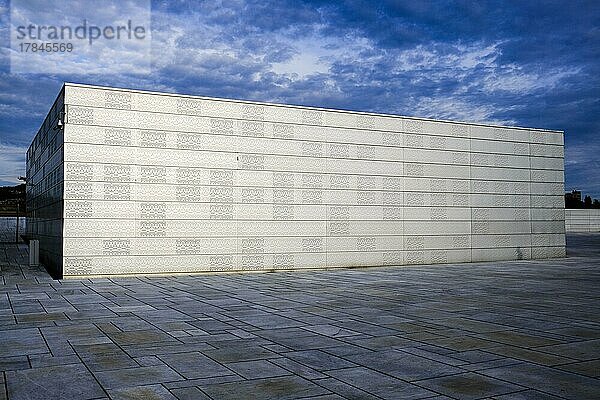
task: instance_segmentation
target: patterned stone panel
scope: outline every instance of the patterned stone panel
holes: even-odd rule
[[[537,170],[531,169],[531,181],[534,182],[557,183],[564,183],[564,172],[561,170]]]
[[[514,248],[473,248],[471,252],[473,262],[484,261],[515,260],[530,259],[532,258],[532,251],[530,247],[518,247]],[[533,258],[539,258],[538,256]]]
[[[473,139],[492,140],[500,142],[515,142],[530,143],[530,134],[528,129],[510,128],[490,126],[483,126],[471,126],[471,138]]]
[[[478,154],[506,154],[520,156],[529,156],[530,150],[530,143],[511,142],[492,140],[471,139],[471,151]]]
[[[443,150],[441,148],[438,150],[412,149],[404,149],[404,160],[407,162],[423,162],[450,165],[469,165],[470,161],[470,156],[468,152],[463,152]]]

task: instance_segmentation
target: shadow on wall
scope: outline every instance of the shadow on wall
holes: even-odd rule
[[[517,248],[516,253],[516,258],[517,260],[521,260],[525,257],[523,257],[523,252],[521,248],[519,248],[521,247]]]

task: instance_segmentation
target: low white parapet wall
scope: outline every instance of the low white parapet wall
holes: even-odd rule
[[[565,209],[565,226],[566,232],[600,232],[600,209]]]

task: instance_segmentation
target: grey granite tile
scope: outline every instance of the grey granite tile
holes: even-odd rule
[[[42,312],[39,313],[14,314],[18,323],[44,322],[62,320],[67,320],[66,314],[62,313],[58,313]]]
[[[351,319],[346,320],[336,321],[335,325],[341,328],[346,329],[350,331],[365,334],[371,336],[389,336],[394,335],[398,333],[396,330],[390,329],[382,325],[372,324],[367,323]]]
[[[551,338],[520,331],[506,330],[505,331],[493,332],[489,332],[478,334],[477,337],[509,345],[527,348],[560,344],[563,343],[559,340],[553,339]]]
[[[41,328],[42,333],[48,343],[52,342],[58,344],[67,342],[72,345],[87,344],[94,344],[111,343],[111,341],[97,326],[92,323],[78,322],[69,321],[69,323],[65,325]]]
[[[231,374],[233,375],[228,375],[213,377],[204,378],[188,379],[180,381],[169,382],[162,384],[169,390],[177,388],[182,388],[203,386],[244,381],[244,378],[236,374]]]
[[[249,346],[245,347],[228,347],[219,349],[202,351],[203,353],[215,360],[221,362],[234,362],[267,359],[281,357],[278,354],[259,346]]]
[[[536,349],[542,352],[578,360],[583,361],[598,359],[600,356],[600,339],[580,341],[569,343],[540,347]]]
[[[30,364],[27,356],[14,356],[10,357],[0,357],[0,373],[3,371],[17,370],[28,369],[30,368]]]
[[[159,365],[166,364],[156,356],[143,356],[141,357],[133,358],[134,361],[141,366],[148,366]]]
[[[108,392],[112,400],[179,400],[175,396],[161,385],[148,385],[144,386],[135,386],[109,390]]]
[[[214,347],[204,342],[186,343],[182,343],[175,341],[174,342],[162,343],[151,343],[135,345],[122,346],[123,350],[132,357],[139,357],[153,355],[171,354],[180,353],[200,351],[213,350]]]
[[[154,324],[158,324],[172,322],[182,322],[193,319],[193,318],[171,307],[168,307],[163,309],[138,310],[134,311],[134,314],[145,320],[150,321]]]
[[[382,398],[366,392],[360,388],[343,382],[334,378],[328,377],[327,378],[315,380],[313,382],[324,388],[328,389],[336,395],[344,399],[351,400],[377,400]]]
[[[499,358],[493,360],[463,365],[460,366],[462,369],[475,372],[480,371],[487,369],[509,366],[514,365],[526,363],[524,361],[510,358]]]
[[[292,351],[293,350],[289,348],[278,344],[268,344],[264,345],[261,345],[261,347],[272,352],[279,353],[283,353]]]
[[[303,351],[300,351],[281,354],[285,357],[307,366],[315,370],[320,371],[352,367],[358,366],[356,364],[347,360],[327,353],[319,350],[307,350]]]
[[[140,366],[136,362],[125,353],[121,351],[116,353],[108,353],[95,355],[90,357],[82,358],[83,363],[92,371],[99,371],[114,370],[137,367]]]
[[[446,348],[451,350],[458,351],[476,350],[481,349],[485,349],[498,346],[498,343],[491,341],[471,336],[467,336],[465,332],[465,335],[456,337],[448,338],[441,338],[431,339],[427,341],[430,344]]]
[[[343,337],[361,335],[361,333],[356,332],[342,328],[329,324],[322,324],[318,325],[311,325],[300,327],[303,329],[326,336],[331,337]]]
[[[233,372],[207,356],[198,352],[190,352],[186,353],[164,354],[159,356],[160,359],[187,379],[203,378],[214,377],[233,374]]]
[[[103,388],[110,389],[140,385],[146,385],[167,382],[182,380],[184,378],[172,369],[165,365],[156,365],[158,366],[139,367],[116,370],[102,371],[94,372],[94,374],[101,384]]]
[[[78,364],[81,362],[79,357],[75,354],[64,356],[54,356],[50,354],[36,354],[28,356],[32,368],[38,368],[43,367],[63,365],[72,364]]]
[[[100,386],[83,364],[70,364],[16,371],[10,371],[6,373],[6,379],[8,391],[8,397],[12,400],[29,400],[38,399],[42,400],[53,399],[90,399],[102,397],[106,395]]]
[[[0,330],[0,356],[5,357],[27,355],[33,354],[48,353],[49,349],[38,329],[34,328],[23,329]]]
[[[472,399],[477,399],[519,391],[524,389],[523,387],[496,379],[470,372],[466,373],[422,380],[416,382],[418,385],[453,398],[458,398],[467,400]]]
[[[263,313],[259,315],[253,315],[241,317],[238,317],[241,321],[249,325],[262,329],[273,329],[294,327],[298,327],[304,325],[304,323],[288,318],[268,313]]]
[[[322,351],[335,355],[342,358],[346,356],[362,354],[369,353],[373,352],[373,350],[351,344],[347,343],[342,343],[341,345],[333,347],[327,347],[322,349]]]
[[[398,335],[403,338],[419,342],[423,342],[428,340],[435,339],[443,338],[447,337],[447,331],[439,331],[439,333],[429,332],[420,332],[404,334]]]
[[[381,336],[365,338],[359,338],[351,337],[345,338],[346,341],[355,345],[363,347],[372,350],[378,350],[394,348],[412,347],[416,346],[420,344],[419,342],[396,335],[391,336]]]
[[[345,357],[358,364],[393,376],[408,381],[410,381],[448,375],[464,372],[464,370],[457,367],[399,351],[389,350],[351,356]]]
[[[533,390],[529,389],[518,392],[502,395],[492,397],[495,400],[558,400],[562,398]]]
[[[149,330],[157,329],[153,325],[146,321],[136,316],[123,316],[116,318],[109,318],[112,324],[120,330],[116,332],[124,331]]]
[[[200,386],[200,389],[214,399],[226,400],[229,399],[235,400],[244,399],[258,399],[267,400],[271,399],[288,400],[314,396],[331,393],[329,391],[309,381],[296,376],[286,376],[286,377],[270,378],[230,383],[212,385]]]
[[[536,350],[532,350],[506,345],[502,345],[495,347],[485,349],[488,352],[516,359],[549,366],[563,364],[575,361],[574,359],[568,358],[547,353]]]
[[[115,326],[115,325],[110,322],[104,322],[96,321],[94,324],[97,328],[101,330],[105,335],[111,333],[120,332],[121,330]]]
[[[579,375],[543,366],[533,364],[523,363],[523,364],[484,370],[480,372],[481,374],[517,384],[546,393],[564,398],[575,399],[588,399],[597,398],[598,393],[600,393],[600,380]]]
[[[313,335],[311,336],[303,336],[299,337],[293,336],[283,337],[275,339],[273,341],[288,348],[299,351],[303,350],[320,349],[339,346],[343,344],[340,340],[320,335]]]
[[[118,332],[110,333],[109,337],[116,343],[123,346],[153,343],[162,343],[169,344],[169,342],[177,342],[174,338],[159,330],[136,330],[134,331]]]
[[[264,329],[253,331],[254,334],[260,337],[276,342],[280,339],[286,339],[292,337],[298,338],[303,337],[312,337],[319,336],[314,333],[299,327],[292,328],[270,329]]]
[[[287,375],[291,375],[291,372],[265,360],[257,360],[253,361],[247,361],[225,364],[226,367],[243,377],[247,379],[252,379],[267,378]]]
[[[65,314],[69,320],[90,320],[109,319],[118,315],[107,309],[102,308],[98,308],[97,304],[91,304],[96,308],[89,310],[73,312],[65,312]]]
[[[489,361],[503,358],[503,356],[483,351],[479,350],[468,350],[466,351],[451,353],[451,357],[470,363],[477,363]]]
[[[319,379],[326,378],[327,376],[305,365],[289,359],[287,358],[275,358],[268,361],[283,368],[293,373],[294,374],[309,380]]]
[[[254,334],[245,330],[241,329],[231,329],[233,330],[228,330],[227,332],[240,338],[245,339],[255,338],[258,337]]]
[[[235,329],[235,326],[212,318],[206,319],[197,319],[187,322],[191,325],[203,331],[211,333],[220,332],[224,332],[228,330],[232,330]]]
[[[554,333],[569,337],[581,339],[600,339],[600,330],[583,326],[568,326],[562,328],[551,330],[552,333]]]
[[[199,388],[195,387],[184,387],[180,388],[175,388],[169,390],[178,400],[212,400],[207,395],[202,392]]]
[[[580,374],[596,378],[600,378],[600,360],[596,359],[597,360],[579,362],[568,364],[556,366],[556,368],[562,370]]]
[[[448,327],[460,329],[466,331],[470,333],[484,333],[501,331],[506,330],[511,328],[505,325],[496,324],[488,322],[480,321],[468,318],[460,317],[452,317],[445,319],[441,319],[435,322]]]
[[[408,347],[397,350],[399,351],[436,361],[449,365],[456,366],[461,366],[469,363],[459,359],[454,358],[454,354],[447,354],[449,355],[440,354],[422,348],[416,347]]]
[[[427,390],[409,383],[363,367],[355,367],[326,372],[327,374],[339,380],[369,393],[385,399],[419,399],[433,396],[436,394]]]

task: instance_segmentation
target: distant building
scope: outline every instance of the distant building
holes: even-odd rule
[[[22,216],[24,216],[26,211],[25,196],[25,184],[14,186],[6,186],[0,187],[0,216],[8,216],[13,217],[17,213]]]
[[[573,199],[576,201],[581,201],[582,195],[581,191],[573,190],[572,193]]]
[[[582,202],[581,200],[582,192],[577,190],[572,190],[571,193],[565,193],[565,207],[568,208],[582,208]]]

